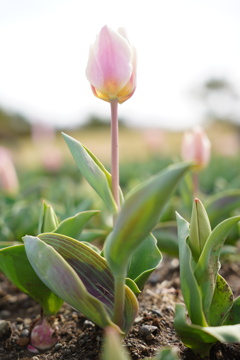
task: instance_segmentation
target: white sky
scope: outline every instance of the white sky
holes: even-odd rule
[[[127,30],[130,41],[136,46],[138,54],[138,82],[137,89],[133,97],[119,107],[119,115],[128,120],[131,125],[152,125],[171,128],[181,128],[193,126],[201,119],[201,108],[191,95],[191,91],[210,77],[226,77],[240,90],[240,0],[117,0],[0,0],[0,105],[17,110],[29,117],[31,121],[41,121],[57,125],[79,124],[84,120],[89,112],[98,115],[109,116],[109,104],[94,97],[85,75],[85,71],[90,43],[94,42],[96,35],[105,24],[115,29],[124,26]]]

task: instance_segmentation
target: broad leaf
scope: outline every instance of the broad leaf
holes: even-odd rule
[[[143,289],[144,286],[151,273],[153,272],[162,260],[162,256],[157,246],[157,242],[154,236],[151,233],[137,248],[132,257],[130,261],[127,276],[132,279],[137,285],[139,289]]]
[[[186,346],[202,354],[208,354],[211,347],[217,340],[215,337],[203,331],[204,327],[187,323],[186,317],[185,306],[181,304],[176,304],[175,310],[175,314],[174,325],[177,334],[184,344]]]
[[[111,175],[94,155],[85,147],[79,142],[73,138],[63,133],[64,138],[68,146],[77,165],[81,172],[84,177],[103,200],[107,206],[109,210],[113,213],[117,212],[117,206],[112,194],[111,185]]]
[[[208,318],[208,315],[212,300],[215,289],[216,282],[218,273],[220,253],[225,240],[234,225],[240,220],[240,216],[236,216],[228,219],[224,221],[214,228],[207,241],[204,247],[201,255],[197,264],[195,271],[195,276],[202,294],[206,294],[203,297],[203,307],[205,316]]]
[[[189,234],[189,223],[178,214],[177,215],[178,232],[179,242],[179,250],[180,272],[180,277],[181,287],[183,295],[191,321],[197,325],[206,326],[207,324],[204,314],[202,304],[202,297],[196,280],[194,275],[194,271],[192,267],[192,256],[191,251],[187,243],[187,241]]]
[[[86,224],[89,220],[91,218],[95,215],[99,213],[99,211],[97,210],[90,210],[88,211],[84,211],[79,213],[72,217],[70,217],[62,221],[53,231],[55,233],[63,234],[76,239],[79,239],[82,231]]]
[[[240,296],[233,301],[233,303],[232,307],[230,310],[226,315],[223,321],[223,325],[231,325],[240,324]]]
[[[126,277],[128,263],[136,249],[150,233],[154,227],[158,222],[160,215],[172,192],[182,177],[189,168],[189,164],[180,164],[169,167],[138,187],[128,195],[118,216],[112,233],[106,239],[104,251],[105,256],[115,276],[122,276]]]
[[[226,190],[209,197],[206,200],[205,205],[211,224],[218,224],[225,219],[230,216],[233,215],[233,211],[238,208],[240,207],[240,189],[230,189]]]
[[[209,325],[213,326],[217,326],[222,324],[223,319],[225,315],[231,308],[233,304],[233,294],[227,282],[218,274],[217,278],[216,285],[212,301],[209,313]]]
[[[56,295],[42,282],[33,269],[26,255],[25,249],[23,244],[19,245],[13,246],[0,250],[0,266],[1,270],[7,277],[15,286],[38,302],[42,306],[44,314],[47,315],[55,314],[60,308],[63,302],[60,298]]]
[[[29,237],[25,239],[25,244],[28,256],[34,261],[35,257],[39,258],[40,255],[36,255],[40,250],[44,259],[44,265],[39,261],[34,265],[39,276],[45,276],[44,280],[49,287],[54,289],[56,293],[72,306],[84,314],[99,326],[104,327],[111,323],[111,319],[113,312],[114,290],[114,281],[113,276],[104,258],[85,244],[76,240],[60,234],[48,233],[50,234],[42,234],[37,238]],[[127,286],[125,290],[126,298],[123,330],[127,332],[131,326],[138,310],[137,298]],[[66,281],[60,280],[62,275]]]
[[[85,286],[77,274],[64,258],[51,246],[36,237],[29,236],[25,236],[24,241],[27,255],[29,260],[37,274],[40,278],[49,288],[70,305],[85,315],[99,326],[104,328],[112,323],[104,305],[98,298],[106,298],[105,293],[108,290],[92,287],[98,294],[96,298],[88,292]],[[89,247],[88,249],[92,251]]]
[[[157,240],[157,244],[160,251],[174,257],[178,257],[179,255],[178,241],[177,232],[177,225],[175,221],[168,221],[170,222],[166,222],[160,223],[154,228],[152,232],[155,237]]]

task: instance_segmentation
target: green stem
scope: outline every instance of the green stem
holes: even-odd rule
[[[199,196],[199,173],[197,172],[193,172],[192,177],[193,175],[193,197],[194,199]]]
[[[113,196],[119,210],[120,205],[119,196],[119,154],[118,133],[118,99],[114,99],[110,101],[111,107],[111,140],[112,138],[111,147],[111,163],[112,185],[112,190]]]
[[[125,295],[125,277],[121,277],[123,276],[119,277],[115,277],[115,283],[114,281],[115,286],[114,299],[114,309],[113,322],[121,328],[122,328],[123,324],[124,315]]]

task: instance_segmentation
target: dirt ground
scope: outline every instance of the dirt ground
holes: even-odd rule
[[[58,333],[59,339],[55,346],[46,352],[32,353],[27,350],[29,331],[32,323],[39,314],[39,305],[27,296],[16,289],[1,273],[0,276],[0,318],[9,321],[11,325],[11,336],[0,340],[0,360],[81,360],[98,360],[102,341],[102,330],[66,304],[62,307],[57,316]],[[179,358],[183,360],[198,360],[203,359],[185,347],[177,337],[173,326],[174,312],[174,307],[177,302],[182,302],[179,278],[179,264],[177,259],[165,258],[159,268],[152,275],[148,283],[139,298],[140,310],[131,331],[123,341],[123,345],[127,347],[133,360],[151,357],[162,347],[166,345],[176,346],[178,348]],[[223,344],[217,343],[211,350],[209,357],[205,357],[204,360],[235,360],[240,359],[240,344]],[[236,263],[226,263],[222,265],[221,273],[231,285],[235,296],[240,295],[240,284],[239,280],[240,264]]]

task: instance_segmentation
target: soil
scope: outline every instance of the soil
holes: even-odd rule
[[[66,304],[64,304],[57,316],[59,342],[52,348],[44,352],[33,353],[27,350],[29,331],[31,325],[36,319],[40,311],[38,304],[17,289],[6,279],[4,275],[0,273],[0,318],[10,322],[11,332],[5,339],[0,339],[0,360],[91,360],[100,360],[100,351],[102,340],[102,330]],[[166,344],[177,347],[180,360],[187,360],[223,360],[234,360],[240,359],[240,344],[224,344],[218,343],[212,347],[209,357],[202,358],[185,347],[177,337],[173,325],[175,304],[183,301],[180,289],[179,272],[179,264],[177,259],[165,258],[160,266],[152,275],[142,294],[139,296],[140,310],[131,331],[123,341],[123,345],[127,347],[133,360],[151,357]],[[240,264],[236,263],[226,263],[222,265],[221,273],[230,284],[235,296],[240,295],[240,284],[239,280]]]

